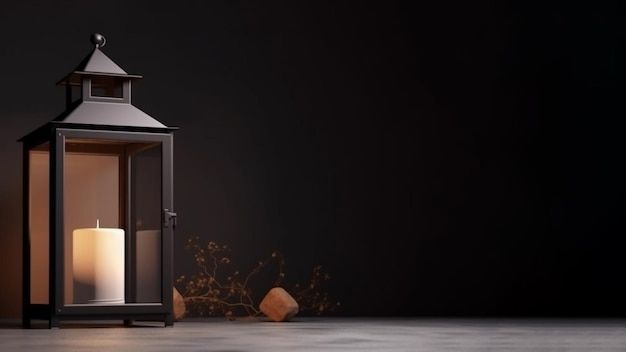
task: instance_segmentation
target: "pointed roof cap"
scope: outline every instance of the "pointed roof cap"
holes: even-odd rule
[[[80,84],[80,75],[95,75],[106,76],[123,77],[131,79],[139,79],[143,76],[130,74],[125,71],[99,49],[106,44],[106,39],[101,35],[95,32],[91,37],[91,41],[95,46],[91,53],[85,57],[73,71],[57,82],[57,84],[66,84],[67,80],[72,85]]]
[[[114,62],[105,54],[97,47],[74,69],[74,71],[91,72],[114,74],[119,74],[126,75],[127,73]]]

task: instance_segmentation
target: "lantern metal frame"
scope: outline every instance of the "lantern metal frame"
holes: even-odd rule
[[[62,320],[123,320],[126,325],[139,320],[163,321],[165,326],[173,326],[173,233],[176,223],[176,215],[173,211],[173,133],[178,128],[165,126],[159,123],[135,123],[131,115],[127,124],[108,124],[104,121],[74,119],[67,123],[66,118],[86,101],[113,103],[97,105],[98,114],[106,117],[108,110],[118,103],[124,105],[124,109],[133,109],[139,111],[130,104],[130,80],[142,77],[115,70],[109,73],[93,72],[83,69],[87,60],[95,55],[105,62],[97,44],[94,50],[73,73],[61,81],[67,85],[67,111],[19,140],[23,143],[23,247],[22,322],[24,327],[30,327],[33,319],[47,320],[50,328],[58,327]],[[65,299],[65,240],[64,211],[65,163],[67,148],[66,139],[77,139],[93,141],[91,152],[95,152],[109,141],[122,142],[119,151],[119,227],[125,230],[125,296],[127,304],[68,304]],[[161,147],[161,215],[161,235],[160,252],[161,268],[161,302],[133,303],[136,275],[135,253],[141,249],[136,247],[136,242],[133,209],[131,156],[148,145]],[[49,213],[48,304],[36,304],[31,302],[31,243],[30,224],[31,190],[29,185],[31,174],[31,151],[46,144],[49,155]],[[108,100],[104,98],[91,96],[90,91],[91,78],[99,75],[114,77],[121,79],[126,90],[122,99]],[[71,83],[82,86],[82,97],[73,103],[69,96]],[[141,119],[151,119],[148,115],[141,112]],[[75,77],[82,78],[74,83]]]

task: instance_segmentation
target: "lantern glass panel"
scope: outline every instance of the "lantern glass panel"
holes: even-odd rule
[[[64,209],[64,304],[101,304],[154,303],[162,301],[162,175],[162,143],[95,139],[65,138],[63,201]]]
[[[123,150],[121,146],[113,147],[109,144],[86,143],[78,140],[66,139],[64,166],[64,252],[65,304],[96,303],[124,303],[124,286],[125,238],[120,219],[120,154]]]
[[[28,163],[29,167],[28,178],[28,183],[29,195],[28,193],[29,214],[28,218],[30,250],[30,295],[32,304],[47,304],[49,300],[49,276],[48,274],[49,258],[49,164],[50,160],[49,143],[45,143],[32,149],[28,152]]]
[[[135,277],[131,298],[138,303],[162,302],[162,211],[162,151],[161,144],[156,144],[145,148],[139,148],[129,156],[130,163],[130,226],[132,233],[133,247],[136,251],[134,254],[135,260],[131,262],[132,270]]]

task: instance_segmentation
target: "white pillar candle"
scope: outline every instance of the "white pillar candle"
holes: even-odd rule
[[[74,303],[107,304],[125,304],[125,235],[124,230],[115,228],[84,228],[73,230],[73,264],[74,286]]]

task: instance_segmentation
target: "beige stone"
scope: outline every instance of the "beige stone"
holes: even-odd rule
[[[295,299],[281,287],[274,287],[269,291],[261,302],[259,308],[269,319],[278,322],[287,321],[294,317],[299,312],[299,306]]]
[[[186,306],[184,300],[184,299],[177,289],[174,286],[173,291],[173,309],[174,319],[175,321],[179,321],[185,316],[186,310]]]

